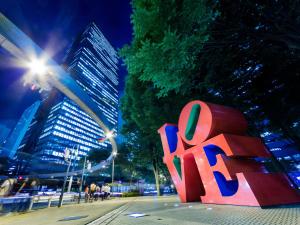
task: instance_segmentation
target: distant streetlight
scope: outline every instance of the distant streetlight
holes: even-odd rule
[[[112,185],[114,181],[114,161],[117,154],[117,152],[115,151],[111,154],[113,155],[112,160]]]
[[[64,158],[65,160],[68,164],[67,170],[65,175],[63,185],[60,196],[59,200],[58,207],[61,207],[63,203],[63,199],[64,191],[66,185],[69,172],[72,161],[72,158],[71,153],[72,153],[75,155],[74,159],[75,158],[76,160],[76,156],[78,153],[76,153],[74,147],[75,149],[75,144],[72,150],[72,152],[71,152],[67,147],[65,150],[64,154]],[[78,152],[78,148],[77,147],[77,152]]]
[[[98,139],[99,142],[103,142],[115,136],[115,135],[114,131],[110,131],[105,133],[105,137]],[[112,185],[114,181],[114,162],[115,158],[117,155],[117,150],[115,150],[117,149],[113,150],[111,155],[112,157],[112,176],[111,174],[112,180]],[[105,164],[104,166],[101,167],[104,168],[105,168]]]
[[[112,131],[106,133],[106,138],[110,138],[114,136],[112,135],[114,135]]]
[[[112,131],[108,131],[110,132],[105,133],[105,136],[98,139],[99,142],[101,143],[106,141],[106,140],[111,138],[114,137],[114,132]]]

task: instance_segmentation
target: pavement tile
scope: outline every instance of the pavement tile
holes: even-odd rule
[[[23,214],[6,216],[0,218],[0,225],[48,225],[57,224],[66,225],[64,224],[73,225],[85,224],[96,225],[151,225],[155,224],[162,225],[300,225],[300,205],[276,207],[276,208],[261,209],[260,207],[253,207],[191,203],[184,204],[180,202],[177,196],[170,196],[166,197],[149,197],[127,198],[116,199],[102,202],[98,202],[76,205],[66,205],[61,208],[53,207],[46,209],[37,210],[32,212]],[[58,221],[69,216],[83,216],[88,214],[88,217],[77,220],[67,221]],[[147,216],[137,218],[129,217],[130,213],[143,213]]]
[[[141,224],[145,225],[149,224],[188,225],[192,225],[196,224],[203,225],[282,225],[300,225],[300,205],[288,206],[273,208],[263,209],[259,207],[232,206],[228,205],[216,205],[196,203],[188,203],[184,204],[180,203],[178,199],[173,197],[169,197],[165,198],[159,198],[145,199],[141,198],[133,204],[123,213],[114,219],[110,224],[115,225],[123,224],[134,225]],[[138,218],[132,218],[127,215],[134,212],[144,213],[149,216]]]

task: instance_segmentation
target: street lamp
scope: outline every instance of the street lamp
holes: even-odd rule
[[[108,131],[110,132],[106,132],[104,137],[103,137],[97,140],[100,142],[101,143],[102,143],[106,141],[108,139],[112,138],[114,136],[114,132],[112,131]]]
[[[29,69],[31,74],[38,75],[42,75],[46,74],[47,70],[47,67],[44,60],[35,58],[33,58],[29,63],[28,61],[27,66]]]
[[[91,168],[91,162],[88,161],[90,160],[86,160],[87,156],[85,154],[84,158],[84,162],[82,172],[80,183],[79,191],[78,204],[80,204],[81,196],[82,189],[84,177],[85,169],[90,170]],[[86,164],[87,162],[87,166]]]
[[[106,138],[108,138],[108,139],[112,137],[113,137],[113,132],[111,131],[106,133]]]
[[[111,154],[113,155],[112,160],[112,185],[114,181],[114,161],[117,154],[117,152],[115,151]]]
[[[70,152],[68,148],[65,149],[65,154],[64,156],[65,160],[68,164],[67,170],[65,175],[63,185],[60,196],[59,200],[58,207],[61,207],[63,202],[63,200],[64,190],[66,185],[69,172],[72,161],[72,155],[71,157],[70,153],[75,155],[75,159],[77,154],[75,151],[75,145],[72,150],[74,151]],[[77,147],[77,151],[78,153],[78,148]],[[69,160],[67,159],[70,158]]]
[[[40,92],[44,90],[50,90],[51,86],[49,82],[48,75],[53,75],[53,74],[50,70],[50,66],[46,64],[47,60],[48,59],[44,56],[37,58],[36,56],[32,56],[29,61],[24,61],[20,62],[22,67],[23,67],[29,70],[28,71],[23,78],[24,80],[24,84],[26,85],[27,83],[32,84],[31,88],[33,89],[31,90],[40,89]]]

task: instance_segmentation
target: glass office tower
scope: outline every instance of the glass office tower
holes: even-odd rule
[[[117,53],[94,23],[91,23],[87,28],[77,39],[69,50],[65,60],[66,65],[69,71],[78,83],[87,93],[93,100],[107,119],[110,124],[116,129],[118,118],[118,79],[117,68],[118,60]]]
[[[91,98],[107,119],[116,134],[117,130],[118,112],[118,60],[117,53],[98,28],[95,23],[91,23],[76,39],[67,53],[64,61],[64,65],[66,69],[76,81]],[[92,149],[102,149],[111,147],[108,141],[101,143],[98,140],[105,135],[99,126],[93,120],[90,116],[80,109],[78,105],[63,95],[58,93],[56,97],[57,101],[51,106],[41,132],[40,133],[33,152],[36,158],[46,163],[40,163],[36,164],[36,169],[44,169],[54,171],[60,171],[64,168],[58,165],[66,165],[63,157],[66,147],[75,149],[79,149],[78,159],[86,154]]]
[[[17,152],[20,147],[21,142],[24,137],[26,132],[29,128],[34,117],[37,112],[38,108],[39,108],[41,103],[40,101],[36,101],[36,102],[26,109],[19,120],[11,133],[4,144],[3,143],[3,148],[4,150],[2,154],[6,155],[10,158],[13,158]]]

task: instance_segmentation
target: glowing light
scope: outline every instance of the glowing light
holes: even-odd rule
[[[146,216],[146,214],[142,213],[134,213],[130,214],[127,216],[132,217],[137,218]]]
[[[110,138],[113,137],[113,132],[110,132],[106,133],[106,138]]]
[[[117,154],[117,152],[115,150],[112,154],[114,155],[112,156],[116,156]]]
[[[37,75],[43,75],[47,73],[47,67],[44,61],[40,59],[32,59],[27,65],[27,66],[30,70],[30,73]]]

